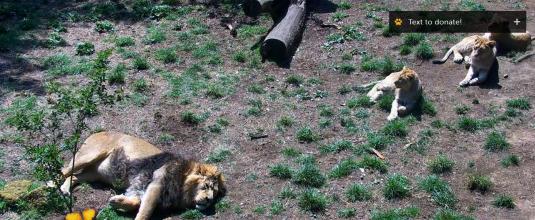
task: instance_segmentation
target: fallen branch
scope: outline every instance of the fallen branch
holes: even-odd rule
[[[533,52],[525,54],[518,58],[514,60],[511,61],[514,63],[518,63],[525,59],[530,57],[534,55],[535,55],[535,52]]]
[[[327,24],[322,20],[314,15],[312,15],[311,14],[310,19],[315,22],[315,24],[323,28],[332,28],[341,29],[341,27],[340,26],[336,24],[332,24],[328,23]]]
[[[373,148],[371,148],[372,152],[378,157],[383,160],[385,159],[384,155],[380,152],[377,150]]]

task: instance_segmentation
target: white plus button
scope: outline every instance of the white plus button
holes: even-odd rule
[[[520,21],[519,22],[518,18],[514,21],[515,25],[519,25]]]

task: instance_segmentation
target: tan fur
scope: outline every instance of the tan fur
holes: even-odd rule
[[[135,220],[150,219],[155,208],[172,209],[183,209],[190,208],[205,209],[211,205],[226,192],[224,177],[215,166],[194,161],[187,161],[163,152],[151,144],[141,139],[117,132],[101,132],[88,137],[75,156],[74,169],[72,160],[63,167],[62,172],[66,179],[60,189],[65,193],[69,193],[71,185],[71,179],[73,184],[85,181],[89,182],[96,181],[113,185],[121,180],[117,172],[126,167],[129,180],[126,185],[126,192],[122,195],[117,195],[110,198],[109,202],[112,207],[125,211],[138,211]],[[152,166],[155,170],[149,172],[149,178],[142,178],[148,175],[142,171]]]
[[[392,108],[390,114],[387,119],[392,120],[396,119],[400,115],[405,115],[412,111],[416,106],[421,97],[422,89],[420,81],[418,76],[414,70],[404,67],[401,71],[392,73],[376,84],[367,94],[371,101],[375,103],[380,97],[388,93],[395,93],[395,99],[392,104]]]
[[[470,56],[465,57],[466,62],[471,65],[466,76],[459,84],[459,86],[465,86],[477,84],[485,82],[488,77],[489,72],[496,59],[496,42],[480,36],[477,36],[474,41],[474,45],[471,52]]]
[[[491,40],[496,42],[497,53],[504,54],[510,51],[525,51],[531,44],[532,38],[531,33],[527,32],[525,33],[487,33],[482,36],[476,35],[470,36],[465,38],[458,43],[452,47],[450,49],[441,60],[434,60],[433,63],[438,64],[444,63],[448,59],[451,54],[454,54],[454,59],[453,59],[455,63],[462,63],[464,58],[468,54],[472,53],[472,49],[475,45],[475,40],[480,37],[486,38],[487,40]]]

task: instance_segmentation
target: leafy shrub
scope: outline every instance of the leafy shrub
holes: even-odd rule
[[[120,37],[117,37],[115,40],[115,45],[118,47],[126,47],[135,45],[135,42],[133,38],[128,36],[124,36]]]
[[[291,75],[286,78],[286,82],[289,84],[296,86],[297,86],[301,85],[304,81],[304,78],[302,76],[293,74],[294,75]]]
[[[329,175],[329,177],[334,178],[341,178],[347,176],[351,174],[353,170],[357,168],[357,164],[354,160],[350,159],[346,159],[344,160],[343,160],[334,167],[331,171]]]
[[[132,64],[135,69],[140,70],[145,70],[149,69],[149,64],[147,60],[145,58],[141,57],[137,57],[133,60]]]
[[[392,104],[395,98],[393,95],[387,94],[382,96],[378,99],[377,103],[380,109],[381,109],[387,112],[390,112]]]
[[[280,179],[290,179],[292,176],[292,172],[291,168],[287,165],[283,164],[276,164],[270,168],[270,175],[274,177],[276,177]]]
[[[46,47],[51,48],[57,47],[60,46],[64,46],[67,44],[66,40],[57,32],[55,31],[51,33],[50,34],[46,40],[45,45]]]
[[[494,131],[492,131],[487,137],[484,147],[487,150],[493,152],[502,151],[507,150],[510,146],[510,145],[507,141],[504,135],[498,132]]]
[[[468,189],[473,190],[471,191],[475,190],[479,191],[482,193],[484,193],[488,191],[493,185],[493,184],[489,177],[483,175],[477,174],[472,174],[468,176]]]
[[[305,186],[316,187],[320,187],[324,185],[326,181],[326,179],[319,169],[315,164],[305,163],[307,164],[302,165],[300,169],[295,172],[292,178],[293,178],[293,182],[299,185]]]
[[[500,195],[496,197],[492,204],[497,207],[512,209],[516,207],[515,206],[514,200],[511,196],[505,195]]]
[[[408,134],[408,127],[407,129],[408,124],[407,120],[399,119],[397,119],[395,120],[390,121],[383,127],[382,132],[383,134],[391,136],[404,137]]]
[[[352,64],[348,63],[344,63],[342,64],[338,67],[338,68],[340,72],[340,73],[349,75],[350,74],[356,70],[355,66]]]
[[[434,54],[432,46],[429,43],[425,42],[421,42],[415,49],[415,54],[417,58],[421,59],[426,60],[430,59],[434,57]]]
[[[519,166],[520,160],[521,159],[517,156],[512,154],[508,155],[501,161],[502,166],[506,167],[513,166]]]
[[[403,44],[409,46],[415,46],[419,44],[421,42],[425,40],[425,35],[421,33],[409,33],[404,36],[403,37]]]
[[[96,31],[100,33],[112,32],[114,29],[114,24],[109,21],[106,20],[102,21],[97,21],[95,24],[95,31]]]
[[[309,142],[314,142],[320,139],[320,138],[319,134],[317,134],[309,127],[304,127],[298,130],[296,135],[298,140],[302,142],[311,143]]]
[[[79,55],[90,55],[94,53],[95,52],[95,48],[93,44],[90,42],[81,42],[76,45],[76,54]]]

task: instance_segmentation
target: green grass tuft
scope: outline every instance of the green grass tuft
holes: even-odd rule
[[[357,98],[353,98],[347,101],[346,106],[347,104],[347,107],[352,109],[358,107],[362,107],[367,108],[373,106],[373,103],[368,96],[361,96]]]
[[[124,84],[125,82],[126,75],[127,71],[126,65],[122,64],[119,64],[112,70],[108,76],[108,82],[111,84]]]
[[[148,62],[145,58],[141,57],[136,57],[132,62],[133,69],[134,68],[138,70],[146,70],[150,67]]]
[[[228,159],[232,154],[232,153],[229,149],[225,148],[217,148],[209,154],[206,160],[206,162],[211,163],[219,163],[224,161]]]
[[[365,185],[359,184],[353,184],[346,190],[345,194],[347,199],[351,202],[362,201],[366,201],[371,199],[372,197],[372,192]]]
[[[369,219],[374,220],[399,220],[414,219],[420,215],[420,209],[416,207],[405,207],[407,208],[388,209],[390,210],[382,211],[372,211],[371,218]]]
[[[349,175],[353,172],[353,170],[357,168],[357,164],[355,160],[348,158],[350,159],[345,159],[341,161],[333,168],[329,174],[329,177],[332,178],[340,178],[345,177]]]
[[[349,75],[349,74],[353,73],[356,69],[354,65],[350,63],[344,63],[340,65],[339,64],[338,68],[340,72],[340,73]]]
[[[388,178],[385,185],[383,189],[383,194],[386,199],[399,199],[404,198],[410,195],[410,186],[411,184],[408,178],[400,174],[394,174],[389,177]]]
[[[394,142],[392,136],[387,135],[380,133],[368,133],[367,136],[367,143],[368,147],[375,148],[373,149],[380,150],[384,150],[386,147]]]
[[[430,59],[434,57],[434,53],[433,48],[429,43],[425,42],[421,42],[415,49],[415,54],[417,58],[421,59],[426,60]]]
[[[513,197],[506,195],[500,195],[496,197],[492,204],[497,207],[503,208],[514,209],[515,207],[515,205]]]
[[[474,218],[460,214],[453,210],[449,209],[439,209],[435,214],[433,217],[434,220],[474,220]]]
[[[192,125],[196,125],[199,124],[205,120],[206,119],[202,116],[195,113],[191,111],[184,111],[186,112],[182,112],[180,116],[181,116],[181,121],[188,124]]]
[[[95,24],[95,31],[99,32],[100,33],[112,32],[114,30],[114,26],[112,22],[105,20],[101,21],[97,21]]]
[[[298,201],[298,205],[302,210],[316,213],[317,212],[323,212],[326,208],[328,204],[328,200],[327,197],[317,190],[313,189],[307,189],[299,196]]]
[[[117,37],[115,40],[115,45],[118,47],[125,47],[134,46],[135,44],[135,40],[131,37],[127,36],[123,36],[121,37]]]
[[[270,206],[270,211],[271,215],[277,215],[282,213],[285,209],[284,210],[284,205],[281,201],[277,200],[274,201],[273,200]]]
[[[180,215],[180,218],[190,220],[196,220],[201,219],[205,216],[200,211],[196,209],[191,209],[193,210],[188,210],[184,212]]]
[[[515,99],[507,100],[506,103],[507,107],[523,110],[527,110],[531,109],[531,106],[528,99],[526,98],[517,98],[519,99]]]
[[[419,185],[425,192],[430,193],[433,201],[438,205],[443,207],[454,208],[454,207],[458,201],[453,192],[447,183],[436,176],[432,175],[427,177],[420,181]]]
[[[295,172],[292,178],[293,182],[299,185],[313,187],[320,187],[324,185],[326,181],[326,180],[325,176],[321,173],[320,169],[314,164],[307,163],[307,164],[302,165],[300,169]]]
[[[472,174],[468,176],[468,189],[473,191],[476,190],[482,192],[480,193],[484,193],[491,189],[491,188],[493,185],[493,184],[489,177],[483,175],[477,174]]]
[[[272,177],[276,177],[280,179],[290,179],[292,176],[292,171],[290,167],[288,165],[284,164],[276,164],[270,168],[270,174]]]
[[[302,76],[293,74],[294,75],[291,75],[286,78],[286,82],[289,84],[296,86],[298,86],[302,84],[303,84],[304,80],[304,76],[303,78]]]
[[[340,218],[351,218],[355,216],[357,212],[358,211],[354,208],[344,208],[337,211],[337,216]]]
[[[421,42],[425,40],[425,35],[421,33],[409,33],[404,36],[403,37],[403,44],[409,46],[415,46],[419,44]]]
[[[451,172],[455,163],[443,154],[439,154],[432,160],[427,164],[428,168],[429,169],[431,173],[438,174],[446,173],[447,172]]]
[[[296,134],[297,140],[301,142],[305,142],[308,143],[317,141],[320,139],[320,135],[316,133],[309,127],[304,127],[300,129],[299,129]]]
[[[286,147],[284,148],[283,148],[281,152],[284,156],[289,158],[293,158],[297,157],[302,154],[300,151],[294,148],[290,147]]]
[[[285,128],[292,127],[295,122],[293,118],[289,116],[281,116],[281,117],[277,122],[277,126],[281,128]]]
[[[94,53],[95,51],[95,46],[90,42],[79,42],[76,46],[76,54],[82,56],[90,55]]]
[[[382,133],[386,135],[392,136],[403,137],[407,136],[408,132],[408,121],[403,119],[397,119],[395,120],[389,121],[382,129]]]
[[[519,166],[520,162],[520,158],[516,155],[511,154],[509,155],[508,155],[503,159],[501,161],[502,166],[504,167],[515,166]]]
[[[378,72],[384,75],[387,75],[393,72],[396,72],[401,70],[403,66],[403,64],[398,62],[394,62],[392,58],[388,57],[385,57],[381,59],[377,58],[374,58],[370,56],[365,56],[364,58],[363,56],[360,66],[361,70],[365,71],[374,72]]]
[[[178,58],[174,48],[164,48],[156,50],[155,55],[155,59],[160,61],[166,64],[173,63],[177,62]]]
[[[484,147],[487,151],[494,152],[502,151],[506,150],[510,148],[510,143],[508,143],[504,135],[496,131],[492,131],[487,137]]]
[[[392,102],[393,102],[395,98],[393,95],[388,94],[381,97],[377,100],[377,103],[380,109],[384,110],[382,111],[390,112],[391,110]]]

